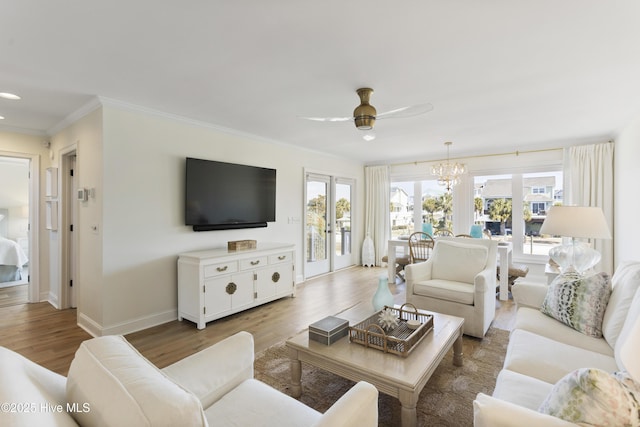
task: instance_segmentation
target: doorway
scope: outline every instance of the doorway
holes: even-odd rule
[[[29,271],[33,266],[30,255],[29,232],[30,228],[29,223],[31,183],[31,162],[30,158],[1,155],[0,160],[0,211],[0,306],[5,306],[21,304],[29,302]]]
[[[304,234],[305,262],[305,278],[311,277],[323,274],[353,265],[352,253],[353,207],[353,194],[355,181],[352,179],[312,173],[307,173],[305,181],[305,230]]]
[[[77,231],[78,202],[76,196],[78,188],[77,158],[75,145],[61,152],[60,162],[61,166],[61,195],[60,199],[61,209],[60,252],[61,256],[60,265],[60,308],[76,308],[77,304],[79,283],[76,279],[77,239]]]

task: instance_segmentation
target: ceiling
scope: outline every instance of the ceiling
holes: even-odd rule
[[[535,1],[493,0],[405,0],[401,1],[355,0],[186,1],[118,0],[95,2],[79,0],[24,0],[4,3],[0,15],[0,91],[20,94],[20,101],[0,100],[0,130],[46,135],[56,129],[63,119],[98,96],[296,146],[325,152],[369,163],[438,159],[446,156],[445,141],[453,141],[451,157],[563,146],[612,139],[640,110],[640,3],[636,0],[539,0]],[[358,87],[374,87],[371,102],[380,112],[427,102],[435,106],[432,112],[411,118],[378,120],[375,129],[376,139],[367,143],[352,123],[322,123],[305,120],[299,116],[349,116],[360,101],[355,92]]]

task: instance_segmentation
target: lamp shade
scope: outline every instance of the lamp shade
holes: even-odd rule
[[[625,341],[620,349],[620,358],[625,368],[634,380],[640,382],[640,357],[637,356],[640,352],[640,315],[635,320],[633,325]],[[639,298],[634,298],[634,303],[637,299]]]
[[[540,230],[541,234],[555,235],[564,237],[583,238],[611,239],[611,235],[601,208],[597,207],[571,206],[552,206],[549,211]]]

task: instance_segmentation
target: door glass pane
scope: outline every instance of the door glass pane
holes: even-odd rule
[[[542,255],[547,255],[551,248],[561,243],[561,238],[550,236],[541,236],[539,231],[550,207],[554,205],[561,205],[563,200],[563,176],[561,171],[553,172],[535,173],[523,174],[524,226],[525,233],[523,245],[523,254]]]
[[[335,233],[335,253],[339,256],[349,254],[351,253],[351,185],[336,183],[335,188],[336,194],[335,201],[336,199],[335,214],[334,218],[336,223],[334,227]]]
[[[307,207],[306,230],[307,248],[306,261],[316,261],[328,259],[326,250],[327,242],[327,229],[326,225],[327,211],[327,190],[328,184],[324,182],[308,180],[307,183]]]

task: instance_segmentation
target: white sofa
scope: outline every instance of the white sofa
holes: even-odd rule
[[[495,316],[496,263],[497,259],[497,241],[484,239],[445,237],[438,237],[430,258],[426,261],[405,266],[406,290],[406,301],[421,309],[457,316],[465,318],[463,334],[483,338]]]
[[[611,373],[625,370],[620,354],[622,345],[629,339],[640,312],[640,262],[625,262],[620,265],[611,280],[612,292],[604,313],[602,325],[603,338],[596,338],[585,335],[542,313],[539,309],[547,293],[547,286],[543,284],[538,285],[530,283],[513,285],[513,298],[518,304],[515,326],[511,333],[503,368],[497,376],[496,386],[492,396],[480,393],[474,402],[474,425],[478,427],[527,426],[574,426],[574,424],[537,411],[556,383],[569,373],[581,368],[597,368]]]
[[[0,415],[0,425],[7,426],[168,426],[377,426],[378,391],[371,384],[359,382],[336,402],[326,413],[322,414],[253,378],[254,347],[252,334],[241,332],[161,370],[147,360],[121,336],[105,336],[83,342],[76,353],[67,378],[52,372],[5,348],[0,347],[0,401],[3,405]]]

